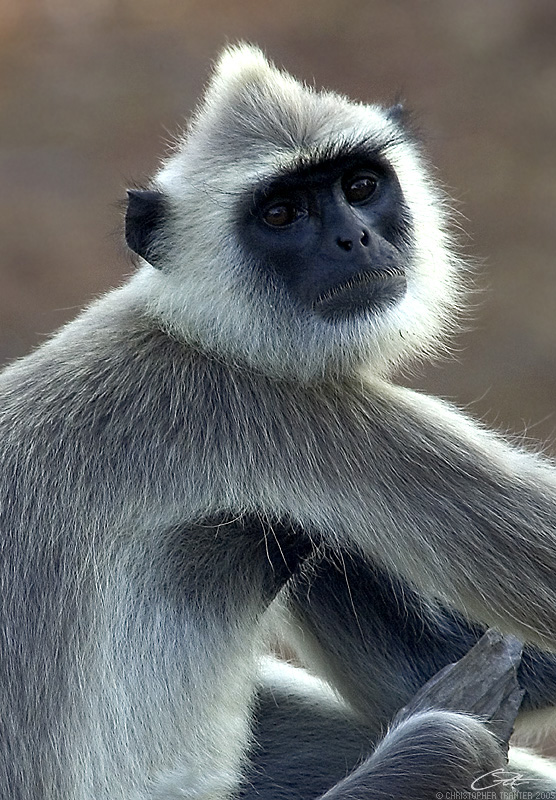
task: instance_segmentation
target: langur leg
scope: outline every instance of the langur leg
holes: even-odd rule
[[[347,798],[369,800],[395,796],[399,800],[431,800],[437,792],[470,791],[471,783],[482,775],[506,765],[505,749],[482,723],[464,715],[441,711],[420,712],[402,720],[391,729],[374,750],[371,732],[362,725],[359,718],[320,681],[293,667],[266,662],[266,685],[261,688],[254,732],[255,742],[241,800],[307,800]]]

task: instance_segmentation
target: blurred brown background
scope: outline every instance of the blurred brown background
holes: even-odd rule
[[[120,200],[127,184],[151,174],[170,134],[190,110],[203,86],[212,57],[225,42],[241,38],[260,43],[275,60],[303,78],[365,100],[393,101],[401,96],[417,113],[417,120],[441,179],[458,199],[466,251],[480,260],[479,285],[486,290],[477,300],[473,330],[457,339],[457,359],[424,368],[415,384],[453,398],[496,425],[551,439],[555,451],[556,351],[556,2],[552,0],[316,0],[245,1],[215,0],[0,0],[0,363],[25,352],[95,294],[118,283],[132,268],[122,242]]]

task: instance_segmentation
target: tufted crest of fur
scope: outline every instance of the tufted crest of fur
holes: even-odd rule
[[[462,266],[449,247],[443,198],[429,177],[417,148],[382,107],[357,103],[330,91],[315,91],[270,64],[259,49],[245,44],[226,49],[218,62],[202,102],[170,158],[161,167],[154,185],[168,196],[169,216],[164,230],[166,266],[155,274],[146,264],[135,280],[138,287],[145,284],[150,312],[180,338],[201,344],[229,359],[246,362],[259,369],[306,380],[353,371],[367,364],[375,374],[388,372],[396,363],[434,350],[453,315],[460,298]],[[412,233],[407,265],[408,289],[404,299],[384,312],[333,324],[294,304],[279,284],[260,285],[260,265],[253,263],[239,236],[238,205],[258,183],[304,163],[323,160],[363,143],[367,144],[393,165],[400,182]]]

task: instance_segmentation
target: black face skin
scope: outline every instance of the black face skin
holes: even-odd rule
[[[295,171],[278,177],[253,192],[243,226],[248,248],[273,274],[283,281],[290,295],[305,308],[330,321],[343,319],[365,312],[378,312],[399,300],[406,291],[405,267],[409,249],[409,220],[400,186],[393,171],[376,155],[352,153],[315,164],[303,165]]]

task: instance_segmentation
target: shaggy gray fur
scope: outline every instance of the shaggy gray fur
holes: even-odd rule
[[[276,616],[274,597],[306,557],[323,546],[374,561],[428,598],[549,648],[556,643],[556,469],[544,458],[520,450],[442,402],[393,385],[387,374],[401,359],[433,348],[459,302],[459,265],[447,246],[443,207],[413,145],[383,110],[308,89],[271,67],[257,50],[243,47],[225,53],[192,126],[152,184],[169,199],[157,270],[144,261],[128,284],[102,298],[30,356],[9,366],[0,376],[0,532],[0,797],[12,800],[225,800],[241,786],[261,654]],[[371,137],[396,170],[413,222],[413,253],[406,297],[382,315],[331,325],[289,306],[284,292],[263,292],[234,225],[235,200],[273,172],[328,153],[332,143]],[[469,777],[501,758],[496,742],[478,721],[459,715],[431,711],[399,724],[353,778],[368,797],[429,798],[433,789],[466,788]],[[349,726],[354,712],[329,697],[323,707],[341,719],[339,731]],[[341,784],[330,797],[354,793]],[[287,735],[296,737],[295,713]],[[361,684],[374,678],[360,669]]]

